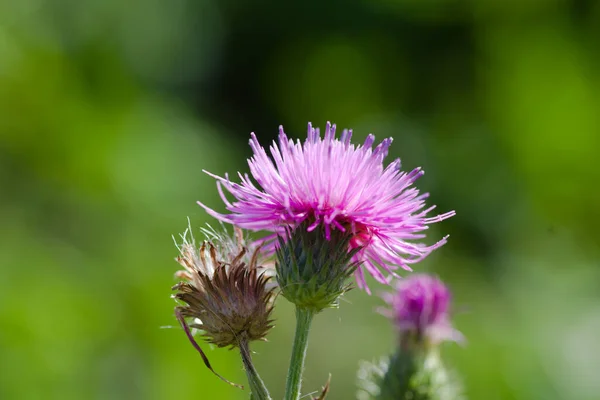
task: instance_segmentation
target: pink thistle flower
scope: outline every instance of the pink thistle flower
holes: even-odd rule
[[[395,293],[386,293],[381,296],[392,308],[383,310],[382,314],[390,318],[394,321],[401,338],[408,340],[414,337],[418,342],[425,341],[434,344],[447,340],[462,342],[463,338],[462,334],[453,328],[450,322],[449,313],[451,298],[450,290],[436,277],[425,274],[415,274],[397,282]]]
[[[209,214],[222,221],[250,230],[264,230],[274,232],[265,239],[270,250],[274,250],[276,235],[285,233],[286,228],[294,228],[306,221],[310,232],[321,224],[329,241],[332,229],[352,234],[349,249],[360,248],[354,258],[361,264],[356,273],[357,284],[368,291],[364,274],[365,270],[381,283],[388,283],[398,267],[412,272],[411,265],[422,260],[434,250],[446,243],[447,236],[431,246],[420,243],[429,224],[441,221],[455,215],[454,211],[431,217],[426,217],[436,206],[425,208],[425,200],[429,195],[411,186],[424,173],[419,167],[407,173],[400,170],[401,164],[398,158],[385,168],[383,163],[393,138],[386,139],[374,148],[375,137],[370,133],[362,146],[351,143],[352,130],[344,130],[339,139],[335,137],[336,126],[327,122],[324,138],[309,122],[307,139],[303,143],[289,139],[280,125],[278,143],[274,142],[270,148],[271,159],[252,132],[250,142],[254,155],[248,162],[254,184],[248,174],[238,173],[241,183],[232,182],[226,173],[225,178],[204,171],[216,179],[219,192],[230,214],[221,214],[198,202]],[[231,203],[225,195],[223,186],[236,200]]]

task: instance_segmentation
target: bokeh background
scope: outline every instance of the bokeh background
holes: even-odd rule
[[[174,282],[176,250],[171,237],[186,229],[188,215],[197,229],[210,219],[195,203],[197,199],[222,210],[213,180],[201,170],[221,173],[247,170],[249,132],[254,131],[265,144],[274,138],[281,123],[291,136],[303,137],[308,120],[321,127],[329,120],[354,129],[356,141],[372,131],[379,139],[393,136],[392,157],[401,157],[406,169],[422,165],[427,173],[418,183],[441,211],[456,209],[457,216],[432,228],[429,243],[449,233],[449,243],[417,267],[440,275],[455,292],[455,323],[468,339],[467,346],[445,345],[445,360],[461,373],[470,399],[541,399],[596,400],[600,398],[600,168],[596,159],[600,146],[600,3],[592,0],[348,0],[344,1],[146,0],[8,0],[0,2],[0,399],[245,399],[249,395],[221,382],[207,370],[174,321],[170,287]],[[373,360],[392,351],[395,337],[387,320],[373,311],[382,301],[353,290],[339,308],[319,315],[312,330],[304,391],[318,390],[332,372],[331,400],[353,400],[358,360]],[[267,343],[254,346],[256,363],[276,399],[281,398],[293,331],[293,310],[282,298],[277,307],[277,325]],[[246,382],[236,352],[206,348],[215,369],[236,382]]]

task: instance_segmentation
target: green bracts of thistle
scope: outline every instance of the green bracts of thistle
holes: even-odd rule
[[[288,233],[286,238],[279,236],[278,242],[276,267],[277,271],[277,281],[283,296],[298,307],[316,313],[326,308],[334,308],[338,306],[340,296],[350,289],[352,284],[348,282],[358,265],[352,258],[360,249],[348,250],[351,234],[337,230],[332,231],[329,240],[325,236],[324,228],[320,226],[309,232],[305,223]]]

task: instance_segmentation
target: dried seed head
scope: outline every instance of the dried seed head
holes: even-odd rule
[[[178,247],[181,253],[176,259],[185,269],[175,274],[182,280],[171,289],[176,291],[173,297],[181,303],[175,309],[175,313],[192,344],[201,355],[207,367],[216,374],[202,350],[193,338],[190,328],[199,329],[203,339],[219,347],[238,347],[242,341],[264,340],[272,325],[273,298],[275,286],[271,281],[272,272],[267,268],[258,265],[260,258],[260,247],[250,245],[253,251],[249,251],[244,241],[242,231],[237,227],[234,239],[224,234],[213,231],[204,231],[211,241],[205,241],[197,248],[189,229],[181,236],[183,241]]]
[[[180,255],[176,260],[186,269],[177,273],[177,276],[185,280],[172,287],[178,292],[173,296],[184,304],[175,308],[184,318],[192,318],[191,327],[200,329],[205,340],[220,347],[236,347],[241,337],[251,340],[263,340],[272,326],[271,314],[273,307],[272,299],[274,288],[269,283],[270,277],[265,269],[257,265],[260,254],[260,248],[256,248],[251,255],[244,244],[241,230],[236,229],[237,249],[233,252],[232,239],[224,236],[213,237],[211,242],[205,240],[198,249],[193,241],[189,242],[185,233],[183,245],[179,246]]]

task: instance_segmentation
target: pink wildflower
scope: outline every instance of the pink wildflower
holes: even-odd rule
[[[452,327],[449,317],[449,309],[451,298],[451,293],[441,280],[433,276],[422,274],[415,274],[397,282],[396,292],[383,294],[383,299],[392,307],[381,312],[394,321],[402,339],[413,337],[420,341],[425,340],[434,344],[447,340],[459,342],[463,341],[462,335]]]
[[[274,248],[276,235],[284,233],[286,228],[295,228],[306,221],[310,232],[320,225],[324,227],[325,237],[329,240],[332,230],[339,230],[352,235],[349,249],[360,248],[354,259],[362,264],[356,271],[357,284],[367,290],[364,274],[365,270],[379,282],[388,283],[398,266],[411,272],[410,265],[421,261],[435,249],[446,243],[447,236],[431,246],[420,243],[429,224],[441,221],[455,215],[454,211],[431,217],[426,217],[436,206],[425,208],[427,193],[421,194],[411,185],[424,173],[419,167],[407,173],[400,170],[400,160],[396,159],[385,168],[383,163],[393,138],[385,139],[373,149],[375,138],[371,133],[362,145],[351,144],[352,130],[344,130],[339,139],[335,137],[336,126],[327,123],[324,138],[309,122],[307,139],[303,143],[289,139],[280,126],[278,144],[274,142],[270,148],[271,158],[259,143],[253,132],[249,143],[255,155],[248,161],[254,184],[248,174],[238,173],[241,183],[232,182],[227,175],[220,177],[206,172],[216,179],[218,188],[229,214],[220,214],[199,202],[209,214],[220,220],[250,230],[264,230],[274,232],[266,239]],[[235,200],[230,202],[223,191],[223,186]]]

